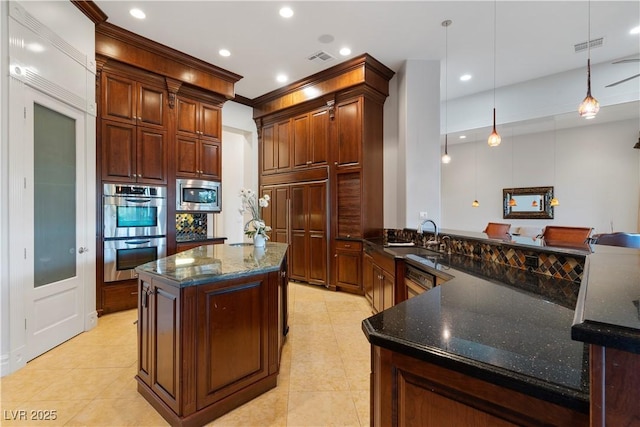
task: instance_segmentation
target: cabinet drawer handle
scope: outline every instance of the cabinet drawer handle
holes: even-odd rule
[[[308,165],[312,164],[312,161],[307,161],[306,164]]]
[[[345,244],[344,247],[347,248],[351,248],[351,245],[349,244]]]

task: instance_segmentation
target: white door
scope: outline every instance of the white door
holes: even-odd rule
[[[33,257],[31,280],[27,280],[26,305],[27,361],[34,358],[83,331],[84,285],[86,279],[83,266],[88,255],[82,243],[88,240],[84,235],[86,195],[84,180],[85,159],[84,155],[85,125],[84,113],[34,90],[27,89],[25,119],[25,155],[33,170],[25,172],[25,188],[27,192],[27,204],[31,204],[25,211],[25,215],[30,215],[33,236],[31,249],[27,241],[26,258]]]

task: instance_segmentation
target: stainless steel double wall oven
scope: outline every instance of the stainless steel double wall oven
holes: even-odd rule
[[[110,282],[129,279],[136,277],[134,270],[137,266],[166,256],[167,211],[166,198],[167,194],[166,187],[152,186],[140,186],[109,184],[104,184],[103,193],[103,206],[104,282]]]

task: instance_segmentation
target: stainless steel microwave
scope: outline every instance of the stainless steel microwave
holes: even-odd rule
[[[218,181],[211,181],[191,179],[177,179],[176,184],[176,211],[221,212],[221,183]]]

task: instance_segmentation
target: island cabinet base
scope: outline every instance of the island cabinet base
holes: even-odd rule
[[[567,426],[589,426],[589,414],[582,413],[457,372],[376,346],[372,346],[371,403],[371,414],[372,426],[455,426],[473,427],[496,426],[537,426],[544,425]]]
[[[281,352],[286,328],[286,274],[283,263],[281,270],[201,284],[181,287],[165,278],[143,273],[139,274],[138,363],[138,390],[172,426],[201,426],[224,414],[276,386]]]

